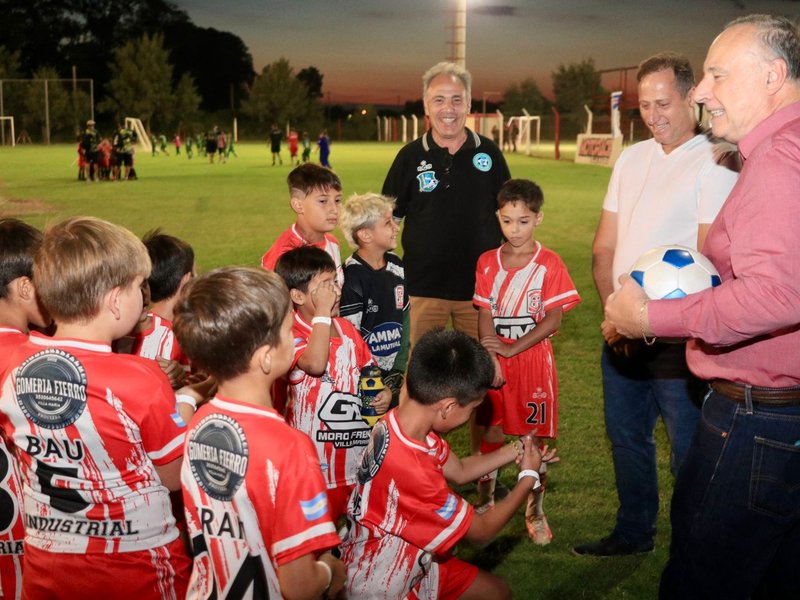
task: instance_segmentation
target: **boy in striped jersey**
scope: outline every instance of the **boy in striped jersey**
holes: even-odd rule
[[[192,280],[176,308],[175,332],[193,363],[216,378],[219,386],[216,396],[197,411],[187,438],[181,479],[195,559],[187,599],[237,598],[304,598],[335,597],[344,584],[344,565],[326,551],[339,543],[328,508],[326,491],[315,449],[307,436],[289,427],[272,405],[270,391],[273,381],[287,372],[293,360],[292,307],[287,288],[276,274],[259,269],[225,267]]]

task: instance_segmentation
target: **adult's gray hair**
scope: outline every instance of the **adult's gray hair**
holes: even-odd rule
[[[758,38],[766,51],[771,54],[771,58],[781,58],[786,63],[789,78],[795,81],[800,80],[800,38],[795,24],[786,17],[762,14],[753,14],[735,19],[726,25],[725,29],[740,25],[752,25],[758,29]]]
[[[466,92],[466,100],[471,101],[471,74],[464,68],[455,63],[444,61],[438,63],[426,71],[422,77],[423,83],[423,99],[427,96],[428,90],[433,79],[441,75],[448,75],[458,78],[464,87]]]

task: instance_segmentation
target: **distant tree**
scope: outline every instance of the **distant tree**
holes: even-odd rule
[[[0,0],[0,44],[20,53],[20,71],[25,78],[42,66],[53,66],[64,78],[70,76],[72,67],[76,67],[78,77],[94,79],[95,97],[105,98],[105,86],[113,75],[108,61],[102,59],[113,50],[141,37],[146,33],[152,36],[159,33],[164,34],[164,47],[170,51],[175,85],[184,73],[191,74],[203,99],[203,107],[212,110],[229,108],[233,91],[236,103],[244,95],[242,90],[251,84],[254,76],[251,55],[242,40],[233,34],[193,25],[186,12],[167,0]]]
[[[583,112],[583,105],[592,106],[594,97],[601,93],[600,74],[596,71],[593,59],[589,58],[579,63],[572,63],[568,65],[560,65],[557,70],[552,73],[553,88],[556,107],[560,112],[571,114],[575,116]]]
[[[309,98],[316,99],[322,98],[323,94],[322,89],[324,77],[317,68],[313,66],[310,66],[300,70],[297,74],[297,79],[305,84],[308,90]]]
[[[4,46],[0,45],[0,78],[14,78],[19,77],[20,61],[20,51],[12,51]]]
[[[308,87],[296,77],[288,60],[282,58],[265,67],[255,79],[249,98],[243,105],[242,109],[244,113],[252,117],[262,126],[277,122],[282,128],[287,122],[303,126],[308,122],[318,120],[321,113],[320,103],[308,97]]]
[[[535,81],[530,77],[518,83],[513,83],[506,88],[503,98],[502,110],[504,114],[508,116],[515,115],[522,115],[522,108],[526,109],[530,114],[536,114],[544,112],[547,108],[548,102],[539,89]]]
[[[253,81],[255,76],[252,57],[246,45],[238,36],[211,28],[200,28],[189,22],[177,22],[165,27],[165,47],[170,50],[170,56],[177,76],[187,73],[191,74],[202,100],[202,107],[207,110],[238,109]]]
[[[60,78],[54,68],[44,67],[36,70],[31,81],[24,84],[21,89],[21,96],[23,109],[14,117],[19,119],[18,129],[26,129],[32,136],[36,131],[41,132],[41,140],[45,141],[52,135],[73,133],[77,123],[77,116],[74,111],[75,107],[72,95],[64,83],[53,80]],[[46,87],[44,81],[48,79]]]
[[[184,73],[179,80],[175,88],[174,94],[175,98],[175,116],[179,126],[183,123],[192,122],[198,117],[201,98],[194,83],[193,78],[188,73]]]
[[[154,122],[162,128],[172,121],[176,100],[171,87],[172,71],[167,52],[163,46],[163,37],[159,34],[152,36],[145,34],[138,40],[129,42],[122,47],[115,50],[112,71],[115,75],[108,85],[108,97],[98,105],[98,109],[113,113],[118,119],[125,116],[135,116],[141,119],[150,131]]]

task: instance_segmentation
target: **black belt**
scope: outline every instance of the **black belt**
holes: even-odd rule
[[[782,406],[800,406],[800,386],[796,387],[780,388],[758,387],[726,380],[717,379],[712,381],[710,385],[714,391],[738,402],[745,402],[748,389],[753,402],[765,405]]]

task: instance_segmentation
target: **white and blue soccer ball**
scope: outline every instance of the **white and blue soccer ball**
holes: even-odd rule
[[[635,263],[630,272],[631,277],[640,284],[650,299],[669,299],[680,298],[720,284],[721,280],[717,270],[709,260],[699,252],[690,248],[678,245],[667,245],[654,248],[644,253]]]

